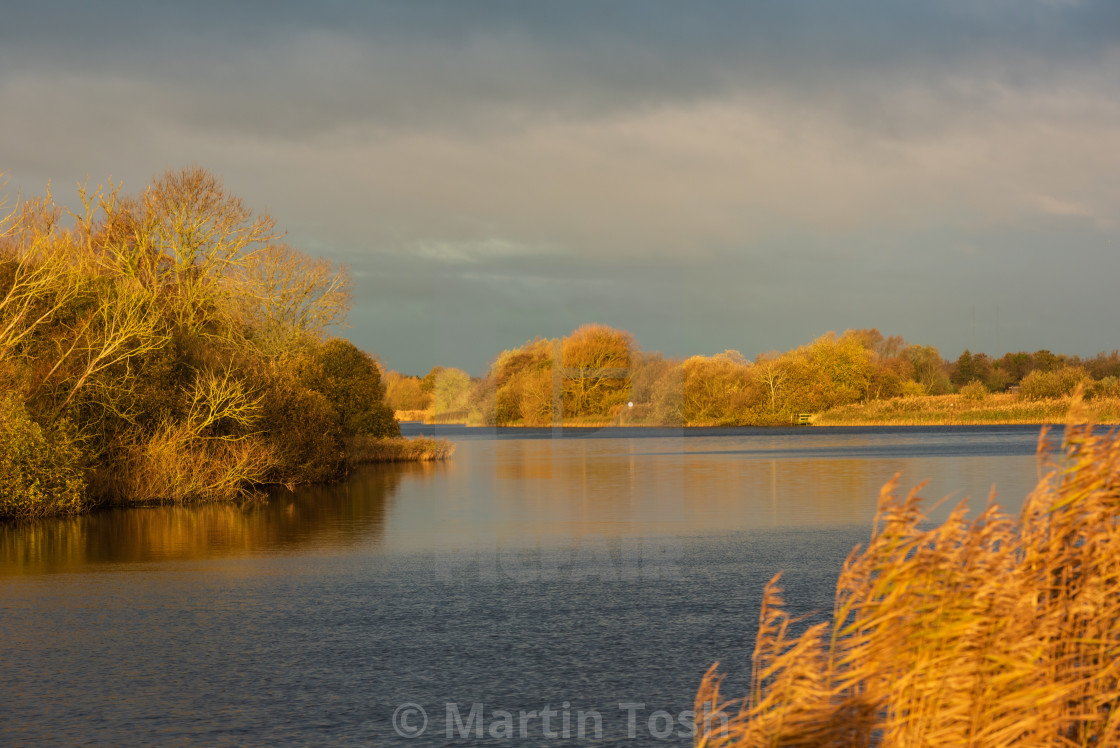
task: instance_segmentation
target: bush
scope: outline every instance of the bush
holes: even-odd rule
[[[393,412],[385,402],[385,393],[378,367],[371,357],[346,340],[333,339],[319,347],[305,364],[300,380],[304,385],[323,395],[336,413],[344,433],[348,435],[367,435],[379,437],[400,436],[399,424],[395,420]]]
[[[64,427],[51,430],[45,429],[31,419],[22,402],[10,395],[0,398],[0,518],[26,518],[58,513],[66,514],[84,511],[89,505],[83,472],[85,457],[77,443],[69,436]]]
[[[904,397],[917,397],[924,396],[927,394],[925,386],[918,382],[910,380],[901,382],[901,395]]]
[[[1120,378],[1113,376],[1109,376],[1093,383],[1088,389],[1087,394],[1091,399],[1114,398],[1120,398]]]
[[[1086,371],[1081,367],[1067,366],[1057,370],[1045,372],[1038,370],[1033,371],[1024,378],[1020,385],[1020,396],[1025,399],[1036,400],[1058,398],[1070,395],[1080,385],[1086,385],[1090,383],[1090,379]]]
[[[971,401],[981,401],[985,399],[989,393],[987,387],[980,381],[975,379],[960,388],[959,393],[963,399]]]
[[[274,462],[274,457],[266,444],[258,439],[229,440],[199,436],[188,424],[170,422],[165,424],[143,443],[131,446],[120,464],[112,466],[116,475],[110,479],[104,479],[106,494],[132,502],[178,502],[231,500],[243,495],[247,487],[264,482]]]
[[[344,451],[338,415],[323,395],[303,385],[287,373],[279,372],[271,375],[267,381],[262,394],[261,438],[271,451],[275,460],[268,482],[301,484],[333,479],[343,472]]]

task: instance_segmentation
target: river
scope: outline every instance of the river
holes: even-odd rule
[[[995,483],[1001,504],[1015,511],[1037,480],[1037,427],[722,429],[482,429],[404,424],[406,434],[433,433],[458,442],[453,459],[443,464],[370,466],[340,485],[273,492],[268,500],[237,505],[124,509],[0,528],[0,744],[239,745],[253,744],[480,745],[691,745],[686,725],[700,676],[717,659],[727,676],[725,694],[745,693],[762,587],[780,570],[790,610],[800,613],[829,612],[837,572],[851,548],[869,537],[881,484],[898,472],[905,488],[927,479],[927,498],[951,497],[932,512],[940,520],[961,497],[981,508]]]

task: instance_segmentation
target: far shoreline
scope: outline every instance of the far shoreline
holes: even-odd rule
[[[1088,422],[1101,425],[1120,426],[1120,398],[1096,398],[1087,400],[1074,396],[1036,400],[1009,393],[993,393],[980,398],[971,398],[958,394],[901,397],[840,406],[821,413],[806,414],[809,422],[793,423],[796,414],[785,415],[790,420],[767,415],[753,420],[747,413],[741,422],[651,423],[645,420],[628,422],[625,412],[612,418],[594,420],[584,418],[558,423],[527,424],[523,423],[485,424],[453,414],[454,420],[446,420],[427,411],[399,411],[396,415],[399,422],[427,425],[455,425],[473,428],[594,428],[671,428],[690,429],[735,428],[791,429],[832,427],[979,426],[1014,425],[1039,427]]]

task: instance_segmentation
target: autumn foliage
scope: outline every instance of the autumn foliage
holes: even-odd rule
[[[830,332],[812,343],[789,352],[762,354],[753,363],[734,349],[710,356],[695,356],[682,360],[640,350],[631,333],[599,324],[587,324],[560,339],[536,339],[497,355],[486,377],[473,382],[468,398],[468,417],[472,422],[502,425],[544,426],[558,424],[727,425],[761,425],[788,424],[792,413],[819,412],[838,405],[903,395],[908,386],[925,393],[927,386],[917,380],[921,370],[911,362],[929,354],[915,346],[907,346],[898,338],[885,338],[876,330],[849,331],[838,336]],[[936,358],[936,375],[944,377],[943,364],[935,349],[928,349]]]
[[[771,351],[749,359],[737,350],[680,359],[642,350],[631,333],[601,324],[586,324],[558,339],[537,338],[497,354],[484,378],[472,379],[463,371],[436,366],[424,377],[387,373],[388,401],[395,410],[434,422],[463,422],[503,426],[612,425],[680,426],[753,426],[788,425],[808,413],[814,422],[849,423],[1064,422],[1073,392],[1079,388],[1093,401],[1096,417],[1113,421],[1120,409],[1120,355],[1115,352],[1086,360],[1042,352],[1009,354],[997,360],[966,351],[956,362],[945,361],[936,347],[906,343],[900,336],[885,336],[876,329],[848,330],[840,334],[829,332],[807,344],[785,352]]]
[[[71,212],[55,202],[52,194],[18,201],[0,226],[0,448],[1,517],[76,511],[100,502],[231,498],[262,482],[296,483],[336,476],[347,469],[346,438],[355,435],[396,435],[400,431],[384,403],[379,369],[371,357],[344,340],[328,340],[327,329],[344,322],[350,299],[350,279],[345,267],[311,258],[282,243],[270,216],[254,214],[206,170],[191,168],[167,172],[136,197],[123,194],[119,185],[79,191],[79,208]]]

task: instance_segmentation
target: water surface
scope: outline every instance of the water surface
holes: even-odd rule
[[[853,545],[868,539],[880,485],[897,472],[906,488],[928,478],[925,497],[953,497],[933,513],[937,519],[965,495],[982,506],[994,482],[1002,504],[1015,511],[1036,480],[1037,427],[867,429],[553,430],[434,428],[459,444],[448,464],[371,466],[341,485],[277,492],[265,503],[120,510],[0,528],[0,743],[502,745],[690,745],[677,717],[690,708],[699,678],[712,662],[721,660],[729,692],[744,692],[762,585],[781,570],[790,607],[797,612],[829,611],[836,573]],[[484,736],[447,734],[448,703],[464,718],[476,703]],[[424,709],[429,720],[424,735],[407,740],[398,733],[421,724],[406,703]],[[500,737],[503,710],[514,717],[514,737]],[[589,739],[600,716],[600,740],[578,739],[580,711]],[[540,714],[554,709],[549,735]],[[434,429],[408,424],[411,434]]]

